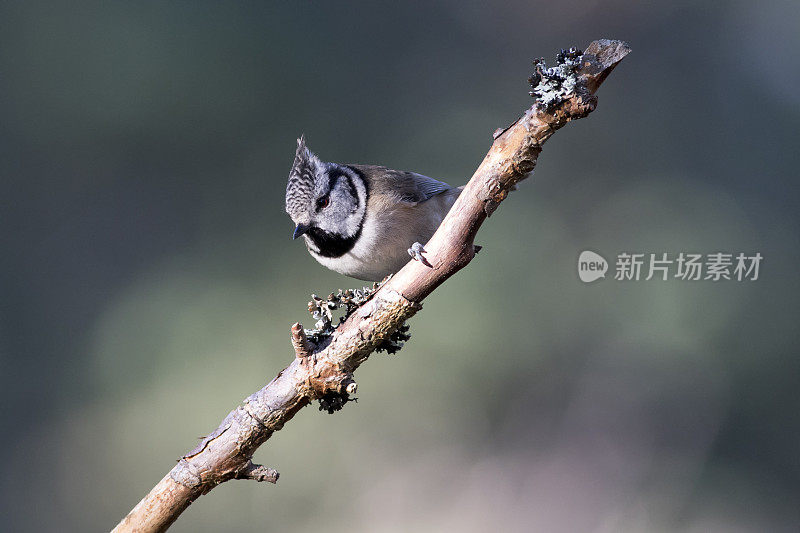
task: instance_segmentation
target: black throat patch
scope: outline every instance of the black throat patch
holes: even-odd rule
[[[346,237],[336,234],[330,233],[315,227],[308,230],[307,235],[319,251],[310,250],[321,257],[334,258],[340,257],[351,250],[360,236],[363,224],[363,222],[354,236],[350,237]]]

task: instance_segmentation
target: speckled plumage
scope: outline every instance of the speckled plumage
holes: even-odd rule
[[[304,138],[301,137],[287,187],[286,210],[297,226],[295,234],[302,234],[311,255],[324,266],[342,274],[360,279],[374,281],[397,271],[409,261],[408,249],[415,242],[424,243],[428,241],[451,207],[461,190],[434,179],[412,172],[398,171],[375,165],[345,165],[323,162],[307,149]]]
[[[304,136],[301,136],[297,143],[297,148],[295,158],[289,178],[286,190],[286,209],[287,213],[297,212],[304,209],[314,189],[314,176],[318,174],[322,169],[321,162],[307,148],[305,144]]]

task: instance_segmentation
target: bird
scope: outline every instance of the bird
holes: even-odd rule
[[[324,162],[307,148],[305,136],[301,135],[297,142],[297,149],[286,187],[285,210],[295,225],[292,239],[302,237],[311,256],[324,266],[343,275],[366,281],[379,281],[401,269],[412,258],[430,266],[424,256],[425,250],[421,243],[427,242],[438,227],[463,189],[417,173],[390,169],[383,166]]]

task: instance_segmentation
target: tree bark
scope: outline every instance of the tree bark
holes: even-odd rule
[[[595,92],[613,69],[631,50],[623,41],[599,40],[590,44],[583,54],[573,51],[560,54],[559,65],[565,58],[574,60],[569,69],[546,68],[540,62],[531,81],[537,101],[512,125],[496,134],[491,148],[431,240],[424,247],[428,265],[412,260],[337,327],[331,337],[315,345],[307,339],[301,325],[295,324],[290,331],[296,358],[262,389],[248,397],[190,452],[179,459],[178,463],[133,509],[115,528],[116,532],[164,532],[192,502],[221,483],[233,479],[277,482],[278,472],[252,463],[251,458],[256,449],[312,400],[331,394],[353,394],[357,388],[352,374],[368,356],[421,308],[421,302],[442,283],[469,263],[475,255],[474,237],[481,226],[518,182],[533,170],[544,142],[566,123],[587,116],[596,106]]]

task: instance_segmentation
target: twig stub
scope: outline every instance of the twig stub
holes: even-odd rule
[[[301,359],[309,356],[314,352],[314,347],[308,339],[305,333],[303,326],[299,323],[294,323],[291,329],[292,343],[296,357]]]
[[[261,482],[269,482],[275,484],[281,476],[277,470],[249,462],[246,465],[235,473],[234,479],[246,479]]]

